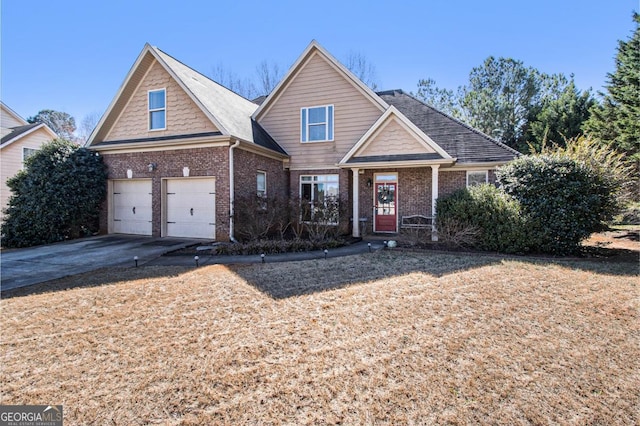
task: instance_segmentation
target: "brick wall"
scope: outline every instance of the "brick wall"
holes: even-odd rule
[[[235,185],[235,191],[238,197],[252,196],[256,195],[257,185],[256,175],[257,171],[261,171],[266,172],[267,192],[268,197],[275,197],[279,199],[287,199],[289,192],[289,184],[288,171],[284,170],[282,161],[266,157],[250,152],[235,148],[234,153]]]
[[[454,192],[455,190],[466,187],[466,171],[446,171],[440,170],[438,178],[439,186],[438,197],[442,197],[450,194]]]
[[[131,153],[103,154],[104,162],[108,167],[109,172],[108,179],[127,179],[127,169],[132,169],[133,178],[152,178],[152,236],[161,236],[161,213],[162,209],[161,184],[162,178],[183,176],[183,167],[189,167],[191,176],[208,176],[216,178],[216,240],[229,240],[229,199],[228,154],[229,150],[226,146],[217,148],[201,148],[166,151]],[[107,232],[106,202],[101,215],[101,232]],[[148,167],[149,162],[157,165],[156,170],[149,172]]]

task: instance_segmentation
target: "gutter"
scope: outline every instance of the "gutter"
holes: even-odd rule
[[[230,216],[229,223],[229,237],[230,241],[236,243],[237,241],[234,236],[234,216],[235,210],[234,206],[235,192],[234,169],[234,149],[240,145],[240,140],[236,138],[236,142],[230,146],[229,151],[229,187],[230,197],[229,204],[230,208],[229,212]]]

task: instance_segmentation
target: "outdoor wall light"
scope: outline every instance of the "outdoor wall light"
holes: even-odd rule
[[[153,172],[157,168],[157,164],[155,163],[149,163],[148,166],[148,170],[149,172]]]
[[[133,171],[131,169],[127,169],[126,174],[128,179],[131,179],[133,176]]]
[[[369,178],[366,183],[367,187],[369,187],[369,189],[372,185],[372,180],[373,179]]]

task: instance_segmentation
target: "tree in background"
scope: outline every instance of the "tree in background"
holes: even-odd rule
[[[12,192],[4,221],[0,228],[3,247],[24,247],[41,244],[45,244],[90,234],[98,230],[98,220],[100,206],[106,195],[106,185],[107,172],[101,156],[66,140],[57,139],[44,145],[25,161],[25,168],[6,182]]]
[[[85,116],[82,120],[78,129],[78,136],[79,140],[83,143],[87,141],[92,132],[95,128],[99,122],[101,117],[100,113],[94,112]]]
[[[256,68],[256,73],[259,81],[258,90],[258,95],[268,95],[277,85],[283,77],[285,75],[277,63],[270,63],[264,59]]]
[[[458,95],[462,119],[475,128],[516,149],[522,149],[523,137],[526,131],[527,120],[529,113],[539,100],[541,82],[540,73],[531,67],[527,67],[520,61],[509,58],[500,58],[488,57],[482,66],[473,68],[470,73],[469,84],[461,88]]]
[[[373,90],[377,90],[376,73],[375,66],[368,61],[364,55],[358,52],[351,51],[348,55],[344,64],[353,74],[369,87]]]
[[[607,75],[608,81],[602,104],[594,106],[591,110],[592,115],[585,125],[586,132],[617,150],[626,154],[628,158],[636,164],[636,174],[640,168],[640,17],[639,13],[634,13],[635,30],[628,41],[619,41],[615,63],[615,71]]]
[[[72,141],[75,139],[74,133],[76,129],[75,119],[69,114],[65,112],[62,112],[49,109],[45,109],[38,112],[35,116],[27,118],[27,123],[44,123],[56,133],[60,138]]]
[[[414,95],[420,100],[444,113],[457,117],[460,115],[457,100],[452,90],[437,87],[435,80],[430,78],[418,80],[418,92]]]
[[[576,138],[583,135],[582,126],[590,116],[590,108],[596,103],[590,91],[581,91],[576,88],[573,78],[569,81],[562,75],[555,75],[546,78],[549,88],[541,97],[540,103],[531,110],[526,138],[530,151],[539,152],[549,144],[561,147],[565,146],[567,140]]]
[[[470,73],[468,85],[458,87],[457,92],[437,87],[435,81],[431,78],[419,80],[416,97],[428,104],[454,117],[458,118],[488,135],[524,153],[531,149],[538,150],[548,141],[563,145],[564,139],[581,135],[581,126],[590,115],[589,109],[595,102],[589,91],[581,92],[575,86],[572,75],[570,80],[561,74],[548,75],[525,65],[520,61],[509,58],[500,58],[488,57],[480,67],[474,67]]]

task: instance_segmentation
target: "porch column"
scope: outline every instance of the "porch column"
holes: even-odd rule
[[[431,188],[432,192],[431,196],[432,216],[433,225],[432,228],[432,241],[438,241],[437,231],[435,227],[436,206],[436,202],[438,197],[438,186],[439,188],[438,179],[439,165],[431,165],[432,175]]]
[[[352,205],[352,214],[353,218],[352,223],[352,235],[355,239],[360,237],[359,222],[359,168],[352,168],[353,180],[353,191],[352,196],[353,200]]]

